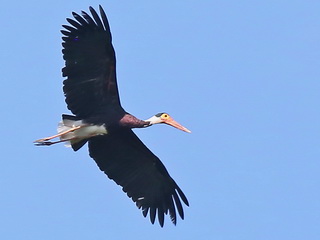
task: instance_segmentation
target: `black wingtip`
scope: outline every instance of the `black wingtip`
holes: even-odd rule
[[[102,21],[106,31],[109,32],[110,32],[110,28],[106,14],[104,10],[101,5],[99,5],[99,9]],[[112,39],[111,34],[109,35],[110,39]]]
[[[146,217],[148,213],[149,208],[144,208],[142,211],[144,217]]]
[[[164,225],[164,214],[163,210],[158,208],[158,220],[161,227],[165,226]]]
[[[79,23],[72,19],[68,18],[66,20],[73,26],[77,29],[81,28],[81,25]]]
[[[103,8],[99,3],[99,10],[100,12],[104,12],[105,13]]]
[[[188,206],[189,206],[189,203],[185,195],[179,187],[177,186],[176,190],[177,190],[180,197],[184,203]]]
[[[96,23],[98,27],[103,29],[104,28],[101,20],[94,8],[93,9],[90,5],[89,9],[92,15],[94,20]]]
[[[72,12],[73,17],[83,26],[84,26],[88,24],[80,15],[75,12]]]
[[[156,215],[156,208],[152,207],[150,209],[150,220],[152,224],[154,224]]]

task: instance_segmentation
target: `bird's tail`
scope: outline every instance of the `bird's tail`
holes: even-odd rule
[[[87,139],[80,138],[77,134],[77,130],[69,132],[67,131],[77,126],[82,126],[83,124],[82,120],[76,117],[71,115],[63,114],[62,116],[62,120],[63,121],[59,122],[57,129],[59,135],[59,133],[68,132],[66,133],[60,136],[60,140],[62,141],[66,141],[66,146],[71,147],[75,151],[79,150],[87,141]]]
[[[67,146],[71,146],[75,152],[78,150],[91,138],[99,135],[103,135],[108,133],[106,128],[104,124],[97,125],[86,123],[82,120],[74,116],[64,114],[62,117],[62,121],[58,125],[58,129],[57,127],[58,134],[40,139],[34,141],[34,144],[38,146],[49,146],[58,143],[65,142]],[[60,138],[60,141],[50,141],[56,138]]]

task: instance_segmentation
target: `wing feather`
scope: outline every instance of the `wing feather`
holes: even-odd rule
[[[73,17],[83,26],[89,25],[88,24],[80,15],[75,12],[72,12]]]
[[[176,213],[176,208],[182,220],[184,216],[181,200],[188,206],[189,204],[185,196],[175,182],[170,176],[166,169],[159,159],[150,151],[130,129],[119,129],[106,135],[93,138],[89,140],[89,149],[90,155],[96,162],[100,169],[106,173],[110,179],[112,179],[119,185],[123,187],[123,191],[136,203],[137,207],[142,209],[143,216],[145,217],[149,214],[150,220],[153,224],[157,215],[161,227],[164,223],[164,215],[169,214],[172,221],[175,225],[177,220]]]
[[[110,29],[104,12],[100,5],[101,19],[92,7],[89,8],[93,18],[87,13],[82,10],[82,15],[72,12],[74,19],[66,18],[70,25],[62,25],[66,29],[61,31],[64,36],[62,37],[63,41],[63,58],[65,61],[65,66],[62,70],[63,76],[68,78],[64,82],[63,90],[66,98],[67,107],[78,117],[85,119],[102,113],[106,116],[111,115],[118,110],[122,110],[120,103],[116,78],[116,61],[114,49],[112,45]]]
[[[96,11],[91,7],[89,7],[89,9],[95,21],[99,28],[104,28],[104,27],[100,18]]]
[[[94,27],[96,25],[97,27],[97,25],[90,16],[91,15],[89,15],[84,11],[80,12],[82,13],[82,15],[89,25],[90,27]],[[95,11],[94,9],[93,11]]]

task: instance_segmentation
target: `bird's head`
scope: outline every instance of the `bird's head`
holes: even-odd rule
[[[169,114],[165,113],[159,113],[146,120],[145,121],[150,123],[150,125],[158,124],[160,123],[164,123],[172,126],[176,128],[186,132],[191,133],[191,131],[184,127],[173,119]]]

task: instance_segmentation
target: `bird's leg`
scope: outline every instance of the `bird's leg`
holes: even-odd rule
[[[51,145],[63,142],[66,142],[79,139],[77,137],[73,137],[73,138],[64,139],[57,141],[52,141],[54,142],[46,140],[38,142],[35,141],[34,144],[37,146],[51,146]],[[93,134],[87,137],[88,138],[93,137],[98,135],[95,134]],[[67,132],[63,132],[66,133],[71,132],[69,131],[65,131]]]
[[[70,132],[72,132],[76,130],[82,128],[80,127],[84,127],[84,125],[80,125],[82,126],[77,126],[69,129],[63,132],[61,132],[55,135],[48,137],[40,139],[34,141],[34,143],[45,143],[45,142],[49,143],[51,139],[59,137]],[[50,144],[36,144],[39,145],[52,145]]]

